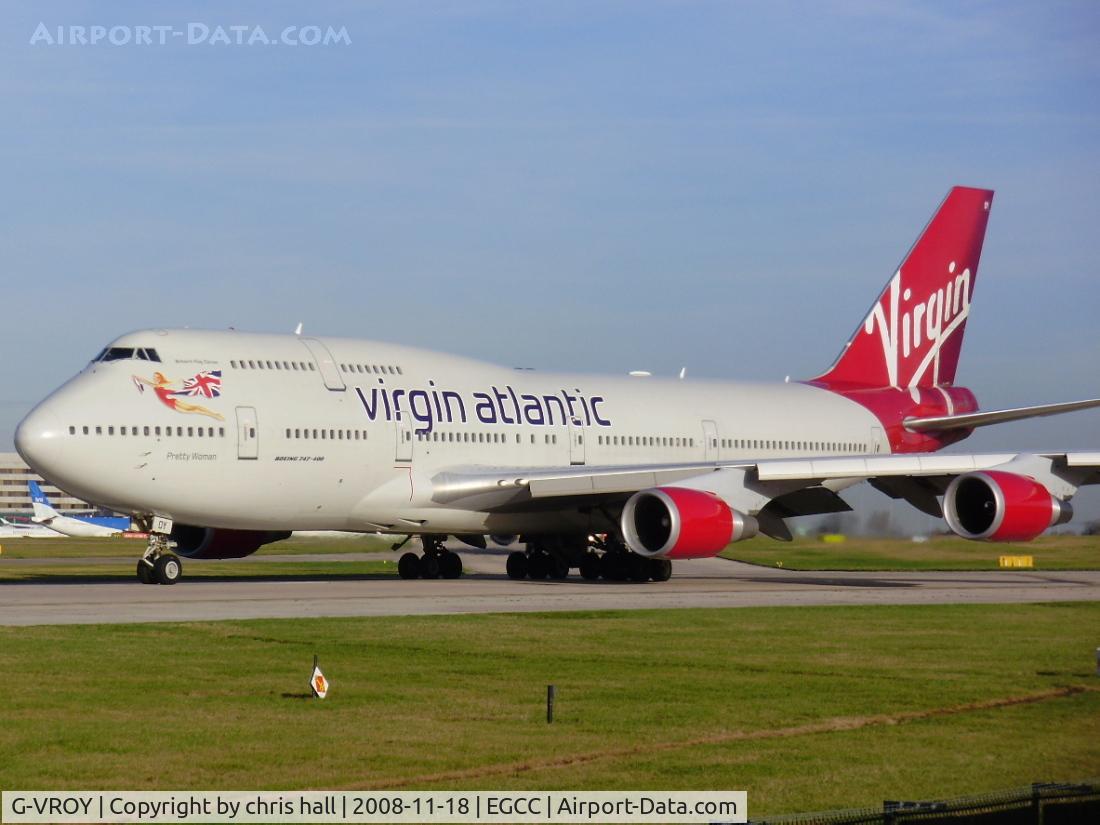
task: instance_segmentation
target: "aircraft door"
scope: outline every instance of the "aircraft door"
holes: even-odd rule
[[[569,422],[569,441],[570,465],[584,465],[586,460],[585,458],[584,429],[579,420],[574,419]]]
[[[871,427],[871,442],[869,446],[871,453],[880,453],[882,449],[883,435],[882,429],[878,427]]]
[[[338,391],[346,391],[346,385],[340,374],[339,370],[328,348],[320,340],[302,337],[301,341],[309,351],[319,370],[325,385],[329,390]]]
[[[258,423],[255,408],[251,407],[236,407],[236,415],[238,439],[238,458],[244,460],[253,460],[258,459]]]
[[[712,420],[702,420],[704,451],[704,461],[717,461],[719,457],[719,450],[717,424]]]
[[[409,418],[403,411],[398,411],[395,426],[396,439],[395,448],[395,462],[411,462],[413,449],[413,433]]]

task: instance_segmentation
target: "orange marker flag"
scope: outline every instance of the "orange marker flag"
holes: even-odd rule
[[[311,690],[316,697],[322,699],[326,697],[330,684],[328,680],[324,675],[318,665],[316,656],[315,655],[313,669],[310,681]]]

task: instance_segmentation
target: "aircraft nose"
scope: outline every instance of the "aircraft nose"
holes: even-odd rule
[[[34,408],[19,424],[15,432],[14,439],[16,449],[27,464],[39,474],[45,477],[53,476],[60,460],[64,444],[64,432],[48,400]]]

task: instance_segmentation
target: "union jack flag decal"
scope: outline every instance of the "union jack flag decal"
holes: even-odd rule
[[[188,396],[201,396],[207,398],[219,397],[221,392],[221,370],[202,371],[192,377],[185,380],[182,389],[173,393],[173,395]]]

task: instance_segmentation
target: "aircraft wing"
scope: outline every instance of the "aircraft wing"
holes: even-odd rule
[[[954,477],[976,471],[999,469],[1041,479],[1055,495],[1069,498],[1079,486],[1100,483],[1100,451],[1047,453],[902,454],[683,463],[634,466],[583,466],[532,468],[453,468],[432,476],[432,501],[441,505],[489,510],[522,509],[539,500],[547,501],[555,499],[620,500],[637,491],[665,485],[680,485],[716,492],[736,508],[753,515],[777,500],[782,517],[848,510],[834,491],[863,480],[894,498],[904,498],[920,510],[939,516],[940,508],[937,499]]]

